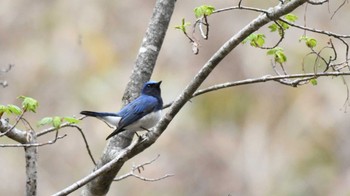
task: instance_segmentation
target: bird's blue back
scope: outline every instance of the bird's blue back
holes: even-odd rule
[[[160,87],[161,82],[150,81],[145,83],[142,89],[140,96],[128,104],[124,107],[117,113],[103,112],[86,111],[82,111],[81,114],[88,116],[92,116],[100,119],[112,125],[116,126],[116,130],[111,133],[107,138],[108,139],[113,136],[123,131],[136,123],[138,127],[136,128],[144,129],[150,126],[149,123],[154,123],[154,117],[149,118],[151,120],[142,121],[145,125],[141,124],[137,124],[139,120],[149,114],[153,116],[153,112],[156,112],[162,109],[163,103],[161,96],[161,92]],[[157,121],[160,119],[156,119]]]
[[[162,106],[162,100],[152,96],[141,94],[138,98],[131,102],[123,108],[116,115],[121,117],[121,121],[119,123],[118,129],[122,129],[127,126],[136,121],[140,119],[146,115],[154,111],[160,110]]]

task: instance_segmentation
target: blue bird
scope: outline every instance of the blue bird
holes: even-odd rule
[[[95,117],[117,128],[105,139],[107,140],[113,136],[123,131],[128,130],[134,131],[147,130],[155,126],[160,119],[161,115],[161,110],[163,106],[163,102],[161,96],[160,85],[162,81],[158,82],[150,81],[145,83],[142,89],[140,96],[125,106],[117,113],[102,112],[84,111],[79,113],[85,115]]]

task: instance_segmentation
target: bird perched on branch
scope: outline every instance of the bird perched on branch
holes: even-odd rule
[[[163,106],[163,102],[161,97],[161,93],[160,86],[161,82],[150,81],[145,83],[142,89],[140,96],[125,106],[117,113],[102,112],[84,111],[79,113],[85,115],[95,117],[117,128],[105,139],[107,140],[113,136],[123,131],[128,130],[134,131],[147,130],[153,127],[160,120],[161,114],[161,110]]]

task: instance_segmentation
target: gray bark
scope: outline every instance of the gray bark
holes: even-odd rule
[[[137,57],[134,68],[124,94],[123,99],[124,105],[138,96],[141,88],[144,83],[150,79],[160,50],[173,12],[175,5],[175,0],[158,0],[153,11],[153,14],[149,24]],[[93,180],[84,187],[81,195],[87,196],[88,195],[106,195],[113,180],[125,162],[129,158],[124,158],[123,160],[118,162],[111,168],[109,172],[103,174]],[[94,170],[100,168],[115,158],[125,148],[131,144],[133,136],[133,133],[125,131],[109,140],[101,158]]]

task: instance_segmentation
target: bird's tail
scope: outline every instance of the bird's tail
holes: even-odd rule
[[[117,116],[115,113],[101,112],[85,111],[81,111],[80,114],[93,117],[100,117],[113,116]]]
[[[126,129],[119,129],[117,128],[116,130],[111,133],[111,134],[107,136],[106,140],[107,140],[121,132],[125,130]]]
[[[102,112],[84,111],[81,111],[80,114],[84,115],[98,118],[98,119],[102,120],[108,124],[113,126],[118,127],[118,124],[121,118],[118,114],[114,113]],[[120,128],[118,128],[110,134],[106,139],[107,140],[117,134],[125,130],[126,129]]]
[[[92,116],[95,117],[100,115],[96,112],[90,111],[81,111],[80,114],[88,116]]]

